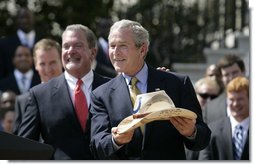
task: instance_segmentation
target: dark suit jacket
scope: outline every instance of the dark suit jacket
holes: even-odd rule
[[[158,88],[165,91],[172,99],[176,107],[186,108],[196,113],[198,117],[196,126],[197,130],[196,139],[192,141],[181,135],[169,121],[155,121],[146,125],[145,137],[142,146],[142,135],[140,129],[136,129],[131,142],[117,151],[114,150],[112,142],[111,128],[116,126],[125,118],[132,115],[132,105],[127,85],[123,76],[121,75],[113,79],[107,83],[99,87],[92,92],[92,104],[91,111],[92,115],[91,140],[91,148],[94,155],[97,159],[154,159],[161,160],[165,159],[169,160],[186,159],[185,155],[184,144],[185,142],[186,147],[193,150],[200,150],[204,148],[208,145],[210,137],[210,131],[209,129],[202,119],[201,109],[196,97],[194,90],[189,78],[185,76],[173,73],[162,72],[149,67],[148,76],[147,92],[153,92]]]
[[[95,68],[95,72],[107,77],[114,78],[117,74],[117,73],[114,68],[109,58],[107,58],[107,56],[103,50],[101,45],[98,41],[98,51],[96,57],[97,64]]]
[[[19,130],[18,135],[38,141],[41,136],[45,143],[52,145],[54,147],[55,151],[54,155],[52,159],[72,159],[79,160],[88,159],[93,159],[89,148],[90,136],[90,118],[87,122],[87,126],[85,132],[82,129],[77,118],[73,104],[69,93],[68,86],[63,73],[60,77],[54,78],[47,82],[42,84],[35,87],[30,90],[30,99]],[[109,80],[94,73],[94,80],[92,84],[92,90]]]
[[[204,110],[203,114],[204,120],[206,123],[210,123],[217,120],[222,118],[227,117],[227,113],[226,96],[226,92],[223,92],[223,93],[213,100],[207,103],[207,104]]]
[[[209,124],[209,128],[212,130],[211,139],[209,145],[204,150],[200,151],[199,156],[199,160],[234,160],[233,155],[233,146],[231,126],[229,117],[226,117]],[[246,141],[241,159],[244,160],[249,160],[249,133],[248,133]]]
[[[21,94],[21,93],[18,86],[16,79],[14,75],[14,73],[12,73],[12,74],[5,78],[1,80],[0,81],[0,90],[2,91],[11,90],[17,94],[17,95]],[[32,82],[31,83],[30,88],[41,83],[40,77],[39,76],[37,72],[35,70],[32,78]]]
[[[27,92],[21,95],[19,95],[16,97],[15,106],[15,117],[13,129],[13,134],[17,135],[22,119],[25,113],[26,107],[28,104],[29,96],[30,98],[29,92]]]
[[[17,32],[15,35],[4,38],[0,40],[0,65],[0,79],[1,79],[12,73],[14,68],[12,60],[14,56],[16,49],[20,44],[21,46],[21,42],[17,34]],[[35,42],[40,41],[38,40],[42,39],[42,36],[41,36],[36,33],[35,40]]]

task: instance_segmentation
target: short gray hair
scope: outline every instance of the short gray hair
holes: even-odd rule
[[[88,43],[89,48],[97,48],[97,39],[93,31],[86,26],[85,26],[81,24],[75,24],[67,26],[63,33],[62,34],[62,38],[64,34],[67,31],[83,31]]]
[[[115,30],[116,29],[121,29],[128,28],[132,30],[133,34],[133,35],[135,42],[136,47],[139,47],[143,45],[141,44],[147,43],[149,47],[150,42],[149,41],[149,33],[140,23],[133,21],[124,19],[116,22],[111,26],[108,38],[110,38],[111,32]]]

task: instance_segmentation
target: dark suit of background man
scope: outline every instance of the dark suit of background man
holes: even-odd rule
[[[244,77],[237,77],[230,81],[226,87],[227,103],[227,107],[230,111],[230,116],[227,116],[215,121],[210,123],[209,126],[212,132],[210,142],[208,146],[204,150],[200,151],[199,160],[235,160],[238,158],[234,157],[234,138],[236,127],[239,125],[241,125],[243,129],[242,144],[240,147],[242,150],[238,157],[240,160],[249,160],[249,129],[250,125],[249,108],[249,80]]]
[[[13,58],[13,62],[14,70],[5,78],[1,80],[0,81],[0,89],[1,91],[5,91],[10,90],[14,92],[18,95],[22,94],[26,92],[32,87],[39,84],[41,80],[37,72],[33,70],[33,59],[32,54],[28,47],[24,46],[18,46],[16,50]]]
[[[187,76],[159,71],[148,66],[144,61],[148,51],[149,43],[149,33],[139,23],[127,20],[122,20],[117,22],[111,27],[109,35],[109,55],[112,63],[116,71],[123,73],[109,82],[97,88],[92,94],[92,104],[91,111],[92,115],[91,124],[91,146],[94,156],[98,159],[141,159],[172,160],[186,159],[184,145],[188,148],[194,150],[200,150],[204,148],[208,145],[210,138],[210,131],[206,124],[202,121],[202,115],[200,106],[197,100],[196,95],[190,80]],[[173,117],[168,121],[157,121],[147,124],[145,129],[144,138],[139,127],[134,130],[123,134],[119,134],[116,127],[124,118],[133,114],[132,109],[132,103],[130,97],[128,85],[132,77],[136,77],[139,81],[137,85],[141,93],[153,92],[157,89],[165,90],[167,94],[171,97],[176,107],[180,107],[188,109],[197,114],[198,118],[194,120],[181,117]]]
[[[91,64],[95,57],[97,49],[96,46],[96,38],[93,32],[88,28],[82,25],[69,25],[62,35],[62,62],[65,70],[64,74],[61,75],[35,87],[30,90],[31,97],[28,103],[26,111],[18,132],[18,135],[35,140],[39,140],[40,134],[45,143],[52,145],[56,149],[52,159],[74,159],[78,160],[89,159],[87,160],[93,159],[89,148],[90,140],[90,118],[87,119],[87,125],[85,130],[83,130],[76,115],[73,102],[74,102],[74,90],[78,79],[82,79],[84,83],[81,87],[86,96],[88,106],[90,102],[90,95],[91,91],[108,80],[108,79],[102,77],[95,73],[91,70]]]
[[[1,39],[0,42],[0,79],[4,78],[5,77],[13,71],[14,67],[12,63],[12,59],[14,55],[14,53],[16,49],[19,45],[24,45],[32,49],[35,43],[36,42],[42,38],[41,36],[42,35],[37,33],[34,27],[34,16],[32,12],[27,8],[20,8],[18,12],[16,20],[17,20],[17,30],[15,34],[11,36],[7,36]]]
[[[33,56],[35,68],[37,72],[38,72],[40,76],[41,82],[42,83],[49,81],[49,80],[62,74],[63,68],[62,69],[61,54],[61,47],[59,43],[51,39],[42,39],[35,44],[33,51]],[[17,134],[21,122],[24,114],[25,114],[26,107],[29,96],[29,92],[24,93],[26,94],[20,95],[16,98],[15,107],[15,121],[13,131],[14,134]]]
[[[95,72],[105,76],[110,77],[112,78],[116,76],[117,74],[113,67],[109,58],[108,51],[108,43],[107,38],[109,31],[110,28],[113,23],[112,19],[110,18],[102,17],[104,18],[100,18],[96,19],[96,30],[98,38],[98,51],[96,56],[96,60],[94,60],[94,64],[93,65]]]

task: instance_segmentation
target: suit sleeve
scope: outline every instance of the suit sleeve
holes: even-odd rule
[[[39,112],[36,100],[34,94],[33,90],[30,90],[30,97],[28,97],[28,100],[24,115],[21,122],[20,127],[18,131],[18,136],[20,136],[34,140],[38,141],[40,136],[40,125]]]
[[[15,102],[15,116],[13,130],[13,134],[17,135],[19,128],[22,118],[21,110],[20,101],[19,97],[18,96]]]
[[[211,136],[211,132],[209,128],[206,123],[204,123],[202,115],[202,111],[198,101],[196,97],[196,94],[191,82],[188,76],[187,75],[184,79],[183,92],[184,93],[181,97],[183,108],[189,109],[190,110],[197,114],[196,124],[197,132],[195,139],[196,140],[190,140],[186,138],[185,139],[185,144],[187,148],[194,151],[198,151],[203,149],[207,146],[208,146]]]
[[[199,152],[199,155],[198,160],[211,160],[211,155],[210,146],[207,146],[207,147]]]
[[[90,144],[91,150],[96,160],[97,159],[117,159],[117,156],[115,155],[115,151],[113,147],[110,122],[109,121],[109,117],[104,105],[102,104],[101,100],[96,97],[92,91],[91,97],[92,102],[91,103],[92,105],[90,110],[92,115],[91,124],[91,142]]]

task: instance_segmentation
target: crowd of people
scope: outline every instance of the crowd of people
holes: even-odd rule
[[[245,74],[245,66],[243,61],[239,56],[231,54],[223,56],[217,63],[207,67],[203,77],[193,85],[188,76],[180,73],[171,72],[169,68],[154,68],[145,62],[149,46],[149,33],[140,23],[126,19],[114,22],[101,19],[97,24],[106,30],[98,39],[95,34],[89,27],[79,24],[68,25],[62,34],[62,45],[52,39],[45,38],[36,39],[37,34],[33,28],[33,15],[27,8],[19,10],[19,22],[25,21],[29,26],[25,26],[21,23],[14,38],[16,43],[12,45],[11,39],[7,37],[0,40],[0,59],[12,61],[11,67],[3,64],[0,69],[0,117],[1,122],[0,130],[23,137],[51,145],[55,149],[51,159],[62,160],[68,159],[77,160],[111,159],[118,160],[228,160],[249,160],[249,81]],[[119,133],[117,126],[123,119],[135,113],[130,92],[133,88],[137,88],[138,94],[143,94],[160,90],[164,90],[174,103],[176,107],[188,109],[196,114],[197,119],[191,119],[179,116],[173,116],[169,120],[155,121],[125,133]],[[98,58],[102,55],[104,59]],[[238,132],[241,127],[241,134]],[[111,28],[108,32],[106,28]],[[10,49],[5,45],[10,45]],[[27,43],[26,38],[30,39]]]

